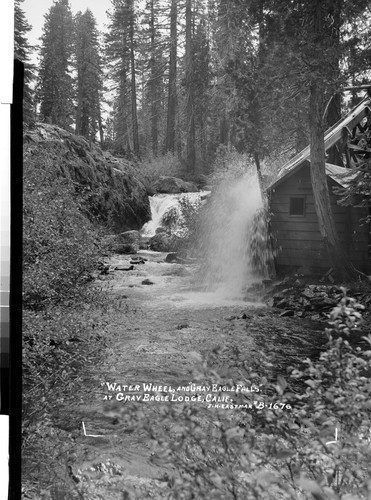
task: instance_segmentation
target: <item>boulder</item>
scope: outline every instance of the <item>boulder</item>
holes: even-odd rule
[[[130,260],[130,264],[137,264],[135,265],[141,264],[145,264],[147,260],[147,259],[140,257],[134,257]]]
[[[121,233],[116,236],[116,238],[119,243],[128,244],[134,244],[139,246],[139,244],[141,239],[141,235],[139,231],[135,230],[129,230],[131,231],[126,231]]]
[[[165,252],[170,252],[174,250],[174,242],[172,238],[167,233],[161,232],[150,238],[149,243],[149,248],[154,251]]]
[[[174,267],[163,273],[162,276],[171,276],[186,277],[191,276],[192,273],[188,270],[185,268],[181,266],[176,266],[178,267]]]
[[[134,265],[132,265],[128,267],[121,266],[117,266],[113,269],[115,270],[120,271],[130,271],[135,269]]]
[[[194,183],[185,181],[179,178],[165,176],[161,176],[157,181],[154,186],[157,193],[167,193],[171,194],[193,192],[197,192],[198,190],[197,186]]]
[[[150,279],[146,279],[141,282],[143,286],[144,285],[154,285],[154,281],[153,283]]]
[[[140,248],[141,238],[140,231],[132,230],[123,232],[117,235],[112,235],[108,237],[108,248],[112,251],[121,254],[134,254],[138,252]]]
[[[110,249],[114,252],[120,254],[130,254],[137,253],[137,246],[133,244],[125,244],[115,243],[111,245]]]
[[[178,260],[178,254],[175,252],[171,252],[173,253],[170,253],[166,256],[165,261],[167,263],[177,262]]]

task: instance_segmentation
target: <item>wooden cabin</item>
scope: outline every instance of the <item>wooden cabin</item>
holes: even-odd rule
[[[279,177],[267,190],[271,215],[271,227],[277,252],[276,267],[278,273],[290,272],[297,270],[308,273],[326,273],[331,267],[319,228],[310,176],[310,149],[306,148],[283,168]],[[347,188],[354,174],[351,168],[325,163],[332,210],[339,238],[349,259],[357,269],[371,275],[370,246],[371,242],[369,225],[361,223],[369,214],[367,207],[345,207],[338,204],[339,196],[334,193],[334,186]],[[351,141],[355,142],[357,134],[354,129],[369,113],[370,100],[365,100],[343,120],[329,130],[325,136],[325,145],[326,151],[335,146],[344,158],[344,163],[353,162],[348,167],[353,167],[358,160],[354,153],[355,148]],[[362,146],[361,153],[364,155],[371,151],[367,144]],[[344,152],[344,144],[350,147]],[[344,141],[345,134],[349,140]],[[353,129],[349,131],[349,123]],[[353,154],[347,154],[351,150]]]

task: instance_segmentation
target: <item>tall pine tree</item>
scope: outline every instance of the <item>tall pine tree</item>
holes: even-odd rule
[[[25,124],[29,126],[34,125],[35,120],[35,116],[33,98],[33,91],[31,86],[34,79],[35,66],[30,61],[30,55],[32,48],[27,39],[27,34],[32,28],[27,21],[25,14],[21,7],[24,0],[15,0],[14,9],[14,58],[19,60],[24,63],[24,82],[23,119]]]
[[[134,0],[127,0],[127,10],[129,18],[129,37],[130,59],[131,88],[131,107],[133,142],[133,150],[135,155],[139,155],[140,151],[139,138],[138,115],[137,108],[137,95],[136,72],[136,58],[135,49],[136,47],[135,30],[136,25]]]
[[[195,118],[195,92],[194,69],[194,36],[193,25],[194,21],[193,14],[193,4],[192,0],[186,0],[185,7],[186,28],[185,38],[186,36],[185,55],[185,82],[186,102],[185,106],[186,118],[186,165],[188,171],[191,175],[195,173],[196,163],[196,153]]]
[[[40,103],[40,114],[42,119],[49,123],[55,124],[67,129],[70,128],[73,122],[73,80],[71,74],[71,67],[73,51],[73,19],[68,0],[58,0],[49,10],[45,17],[45,21],[43,29],[41,53],[41,59],[37,90],[37,99]]]
[[[170,40],[169,63],[168,92],[167,121],[165,147],[165,151],[175,152],[176,123],[177,105],[177,42],[178,38],[177,25],[178,17],[177,0],[171,0],[170,15]]]
[[[113,126],[115,138],[115,150],[125,154],[132,152],[139,154],[139,139],[137,109],[136,84],[135,45],[135,17],[134,4],[132,0],[111,0],[112,10],[108,12],[109,24],[106,36],[106,48],[105,53],[110,75],[114,85],[112,89],[115,93],[114,102],[114,113]]]
[[[157,156],[158,152],[159,130],[161,102],[161,88],[163,73],[161,66],[162,62],[162,47],[160,35],[158,29],[158,14],[155,0],[149,0],[147,7],[149,10],[149,18],[148,23],[149,27],[150,49],[150,55],[149,66],[150,72],[148,85],[149,91],[148,95],[150,103],[151,129],[151,136],[152,152],[154,156]]]
[[[76,80],[76,101],[76,132],[94,141],[98,132],[100,135],[100,142],[103,143],[103,134],[101,114],[102,89],[103,87],[102,78],[101,61],[99,51],[98,33],[95,19],[91,11],[87,9],[84,14],[78,12],[75,17],[75,51],[76,71],[77,75]]]

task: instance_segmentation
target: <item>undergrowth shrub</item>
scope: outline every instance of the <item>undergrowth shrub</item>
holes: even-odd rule
[[[340,195],[339,205],[350,206],[365,207],[364,216],[360,221],[360,225],[365,224],[371,225],[371,216],[368,209],[370,207],[371,197],[371,159],[366,158],[358,165],[352,169],[352,176],[348,179],[349,184],[346,189],[341,187],[334,188],[334,193]]]
[[[352,500],[369,499],[371,494],[371,378],[371,335],[364,339],[364,348],[352,346],[346,336],[357,330],[363,307],[345,294],[341,302],[331,313],[327,347],[318,360],[305,360],[301,366],[291,367],[286,377],[280,375],[273,381],[265,377],[272,365],[261,358],[257,362],[242,355],[237,346],[230,344],[218,349],[200,364],[186,395],[195,397],[205,395],[200,387],[216,385],[217,389],[211,395],[222,397],[231,396],[234,405],[246,405],[246,408],[231,408],[227,402],[208,409],[195,401],[160,406],[160,424],[154,424],[153,417],[138,407],[121,410],[121,417],[131,423],[133,429],[145,428],[155,444],[153,462],[174,471],[169,475],[167,493],[160,498],[175,499],[210,498],[217,500],[281,499]],[[212,366],[220,357],[222,351],[228,351],[229,366],[222,376]],[[238,385],[252,388],[248,391],[232,392],[227,389]]]
[[[155,157],[150,156],[142,160],[138,165],[138,170],[143,183],[149,191],[154,190],[154,185],[160,176],[166,176],[183,177],[184,174],[180,160],[174,153],[169,152],[161,156]]]
[[[199,197],[192,199],[185,195],[179,199],[177,206],[171,207],[164,215],[161,222],[161,225],[166,231],[172,239],[172,245],[176,251],[180,251],[181,250],[187,253],[193,249],[198,237],[200,228],[199,226],[202,209],[202,204],[201,197]]]
[[[62,430],[75,425],[76,417],[71,418],[71,409],[84,398],[84,387],[92,375],[92,367],[99,360],[105,345],[106,326],[111,314],[118,308],[126,307],[114,301],[108,292],[90,283],[91,275],[101,257],[101,231],[86,217],[86,208],[81,193],[71,179],[58,174],[58,170],[49,154],[33,154],[26,151],[24,166],[23,290],[22,401],[22,482],[29,498],[75,498],[77,494],[72,487],[64,496],[51,493],[50,488],[57,483],[63,483],[73,448],[75,444],[68,432]]]
[[[75,192],[73,182],[69,179],[58,175],[57,170],[52,163],[51,157],[47,154],[43,157],[31,154],[25,157],[24,166],[23,273],[23,303],[25,308],[38,309],[43,308],[46,304],[62,298],[68,294],[74,292],[76,284],[86,278],[95,265],[99,255],[99,237],[97,229],[87,218],[84,214],[84,210]]]
[[[40,311],[25,310],[23,314],[22,379],[22,481],[30,495],[33,485],[39,493],[26,498],[58,498],[48,491],[55,483],[62,484],[68,489],[64,476],[71,459],[71,454],[76,445],[73,436],[68,433],[79,429],[78,406],[87,396],[86,388],[91,386],[91,380],[96,377],[95,368],[97,364],[102,362],[102,355],[107,344],[107,330],[113,314],[126,309],[126,304],[119,298],[95,286],[85,287],[80,293],[79,300],[73,299]],[[76,492],[72,487],[63,498],[76,498]],[[40,496],[42,486],[49,489]],[[64,430],[60,436],[60,429]]]

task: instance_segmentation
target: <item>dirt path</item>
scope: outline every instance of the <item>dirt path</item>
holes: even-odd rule
[[[68,479],[75,489],[77,497],[88,499],[162,498],[161,490],[167,488],[166,477],[168,471],[152,463],[153,448],[144,432],[132,432],[123,416],[125,410],[136,403],[125,400],[125,396],[140,397],[144,410],[150,409],[155,419],[158,403],[144,401],[143,384],[155,384],[175,387],[188,385],[192,380],[192,370],[197,364],[198,355],[204,356],[214,348],[233,338],[249,358],[261,356],[266,349],[277,356],[277,366],[291,354],[295,355],[292,337],[299,336],[301,345],[311,345],[311,334],[318,334],[318,328],[290,318],[282,318],[262,303],[250,303],[240,300],[230,300],[210,294],[195,291],[193,266],[165,263],[163,254],[142,251],[141,256],[147,259],[144,264],[136,264],[131,271],[115,270],[103,283],[110,293],[122,300],[121,311],[111,318],[108,327],[108,346],[102,357],[102,365],[94,368],[80,394],[74,396],[73,404],[64,408],[59,417],[62,437],[71,441],[66,457]],[[109,263],[114,267],[130,267],[130,257],[115,256]],[[108,384],[117,384],[115,391],[110,391]],[[123,496],[124,489],[131,492],[131,496]],[[167,392],[163,390],[161,395],[166,396]],[[70,426],[66,431],[66,421]]]

